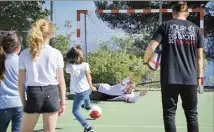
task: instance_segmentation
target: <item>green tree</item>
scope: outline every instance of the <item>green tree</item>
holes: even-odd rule
[[[213,47],[214,39],[214,35],[213,35],[209,37],[207,37],[206,47],[206,51],[205,54],[207,59],[210,61],[210,60],[213,61],[214,59],[214,45]]]
[[[50,12],[49,11],[48,9],[44,9],[43,5],[46,3],[43,1],[0,1],[0,11],[1,9],[0,18],[0,30],[4,30],[6,31],[11,30],[15,30],[21,34],[23,38],[24,43],[24,47],[27,47],[26,42],[26,40],[27,32],[22,32],[24,31],[28,31],[32,22],[40,18],[44,18],[48,16]]]
[[[209,86],[214,86],[214,76],[212,76],[209,78],[208,85]]]
[[[115,28],[122,29],[126,32],[132,34],[149,34],[149,36],[153,36],[152,35],[159,24],[159,14],[157,13],[143,13],[145,14],[138,13],[134,14],[124,13],[115,14],[111,13],[97,13],[98,18],[107,23],[109,27],[113,29]],[[114,2],[108,1],[98,1],[94,2],[97,9],[103,9],[107,10],[116,9],[159,9],[159,2],[143,1],[112,1]],[[213,24],[214,18],[210,12],[214,7],[214,4],[211,4],[207,5],[208,1],[187,1],[189,8],[204,8],[207,13],[205,16],[205,37],[210,36],[214,37],[214,22]],[[143,40],[139,38],[136,38],[136,43],[133,44],[141,50],[145,50],[145,48],[148,43],[149,39],[145,39]],[[198,25],[200,25],[200,18],[199,13],[190,13],[190,15],[187,19]],[[165,1],[167,2],[163,2],[162,8],[172,8],[173,3],[174,4],[178,2],[175,1]],[[206,57],[210,59],[214,59],[213,54],[214,56],[214,52],[213,48],[208,48],[208,53]],[[171,13],[163,13],[163,21],[166,21],[171,19],[172,17]],[[210,42],[213,43],[214,41]]]
[[[138,83],[142,82],[141,81],[142,76],[146,73],[146,69],[141,65],[141,58],[134,55],[130,55],[125,51],[127,50],[114,50],[108,49],[106,45],[102,41],[101,47],[95,52],[89,53],[90,63],[92,74],[94,84],[95,83],[108,83],[112,85],[118,83],[121,79],[131,75],[132,74],[134,74],[135,78]]]
[[[138,13],[134,14],[124,13],[115,14],[109,13],[97,13],[97,16],[102,20],[108,23],[109,27],[116,28],[121,28],[127,32],[130,33],[138,33],[143,29],[148,28],[150,31],[150,27],[157,26],[159,23],[158,19],[159,15],[158,13],[143,13],[145,14]],[[105,1],[103,2],[97,1],[96,0],[95,5],[97,9],[159,9],[159,2],[143,1],[115,1],[111,2]],[[205,6],[208,2],[206,1],[188,1],[189,8],[200,8],[198,7],[204,8]],[[190,13],[190,17],[188,19],[193,22],[199,25],[199,14],[194,13]],[[163,8],[171,8],[173,4],[178,3],[176,2],[170,1],[167,2],[163,2]],[[163,21],[166,21],[172,18],[171,13],[163,13]],[[210,18],[209,16],[205,16]],[[213,21],[208,21],[211,22]]]
[[[130,35],[130,34],[124,37],[113,36],[112,40],[115,45],[119,47],[119,50],[124,52],[124,51],[128,54],[132,56],[135,56],[141,58],[143,55],[145,50],[141,50],[141,49],[145,49],[146,44],[151,38],[152,37],[147,34],[142,34],[135,36],[137,35]],[[146,73],[142,75],[142,83],[149,82],[156,82],[160,80],[160,76],[159,69],[158,70],[154,72],[150,72],[146,67],[143,67],[146,72]],[[136,66],[135,64],[134,66]]]
[[[54,47],[62,52],[63,56],[68,50],[69,46],[71,42],[71,41],[70,37],[67,37],[61,34],[59,35],[57,35],[54,39]]]
[[[54,48],[55,48],[59,50],[60,50],[64,57],[69,49],[70,44],[72,43],[72,39],[71,36],[72,32],[70,33],[71,32],[66,32],[66,34],[60,34],[56,36],[52,39],[53,43],[52,41]],[[61,28],[64,30],[68,31],[71,30],[72,26],[72,23],[70,21],[66,21],[63,27],[58,27],[55,29],[59,30]],[[70,91],[69,87],[70,85],[70,75],[65,72],[65,70],[66,66],[65,66],[64,71],[65,80],[67,88],[67,91]],[[66,65],[66,63],[64,64]]]
[[[71,38],[70,37],[66,37],[66,36],[59,34],[61,35],[57,35],[54,39],[54,43],[53,41],[54,45],[54,49],[55,48],[61,51],[62,54],[65,55],[69,48],[70,42],[71,42]],[[65,68],[64,67],[64,72],[65,80],[67,88],[67,91],[69,91],[70,79],[70,75],[65,72]]]
[[[151,39],[151,36],[147,33],[143,34],[128,34],[127,36],[123,37],[113,36],[112,39],[113,43],[117,46],[123,50],[125,50],[126,49],[128,54],[133,55],[137,55],[135,56],[142,57],[144,54],[144,52],[146,48],[147,44]]]

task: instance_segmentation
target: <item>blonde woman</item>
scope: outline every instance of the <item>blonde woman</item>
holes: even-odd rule
[[[43,116],[44,132],[55,132],[55,128],[58,116],[62,115],[65,110],[65,84],[63,70],[64,65],[62,53],[48,44],[52,36],[54,31],[54,27],[52,23],[44,19],[40,19],[33,24],[29,34],[29,48],[24,50],[20,55],[19,64],[19,70],[18,85],[22,103],[24,107],[23,112],[24,110],[21,132],[33,132],[35,126],[41,113]],[[25,91],[24,86],[26,86],[26,93],[27,97],[25,99]]]

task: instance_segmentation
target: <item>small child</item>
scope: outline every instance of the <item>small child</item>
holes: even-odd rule
[[[85,118],[80,114],[80,109],[83,103],[85,109],[89,110],[91,109],[90,102],[90,95],[92,91],[96,91],[96,89],[92,84],[92,78],[90,74],[90,71],[89,64],[85,62],[83,62],[83,53],[81,48],[79,47],[73,48],[75,47],[71,48],[69,52],[67,53],[66,58],[68,62],[68,63],[66,66],[66,72],[70,74],[71,78],[70,79],[70,89],[74,91],[76,93],[75,94],[72,111],[73,114],[76,118],[81,124],[84,128],[84,132],[94,132],[93,128],[89,125]]]
[[[18,54],[20,53],[21,47],[22,38],[19,36],[14,32],[7,32],[9,33],[2,34],[0,39],[0,132],[6,132],[10,122],[12,123],[11,127],[11,131],[14,132],[20,132],[21,127],[22,115],[23,117],[22,110],[22,105],[18,90],[18,64],[19,58]]]

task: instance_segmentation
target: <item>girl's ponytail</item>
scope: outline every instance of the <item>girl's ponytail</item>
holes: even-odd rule
[[[0,80],[3,80],[4,78],[4,74],[6,70],[5,64],[6,56],[4,49],[2,45],[0,45]]]

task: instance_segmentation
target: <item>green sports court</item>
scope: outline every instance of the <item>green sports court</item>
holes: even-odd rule
[[[82,111],[88,119],[90,124],[93,126],[96,132],[155,132],[164,132],[162,116],[161,94],[160,91],[150,91],[147,96],[142,97],[139,101],[134,104],[131,104],[123,102],[97,102],[92,104],[92,105],[96,104],[100,106],[103,111],[103,116],[96,120],[92,120],[87,116],[88,112],[82,109]],[[214,92],[206,92],[203,94],[198,94],[198,100],[199,102],[198,106],[199,118],[199,122],[200,132],[213,132],[214,130]],[[71,110],[72,106],[72,100],[68,100],[67,103],[65,115],[59,118],[57,123],[56,132],[79,132],[83,131],[83,129],[75,118],[72,114]],[[181,100],[179,100],[178,105],[176,117],[177,131],[180,132],[186,132],[186,123],[183,111],[181,104]],[[41,117],[35,129],[35,132],[42,132],[42,122]]]

